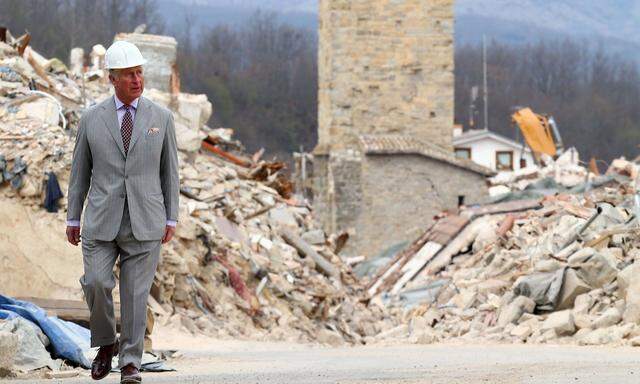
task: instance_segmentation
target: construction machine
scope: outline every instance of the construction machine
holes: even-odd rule
[[[564,149],[562,139],[556,123],[552,116],[535,114],[530,108],[520,108],[512,116],[513,121],[517,124],[524,137],[527,144],[532,150],[536,163],[540,163],[542,154],[546,154],[554,158],[562,154]]]

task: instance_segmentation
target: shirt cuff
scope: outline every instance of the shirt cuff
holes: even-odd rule
[[[80,227],[80,220],[67,220],[67,226],[74,227]]]
[[[166,223],[167,226],[176,227],[177,223],[177,221],[173,220],[167,220]]]

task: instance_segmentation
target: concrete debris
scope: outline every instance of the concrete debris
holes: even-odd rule
[[[11,362],[11,370],[17,372],[27,372],[46,367],[56,371],[61,367],[62,360],[53,360],[49,352],[45,349],[49,344],[49,340],[40,329],[39,327],[29,321],[19,317],[14,318],[6,321],[0,320],[0,346],[4,343],[2,335],[7,333],[16,337],[17,341],[17,346]],[[0,370],[3,364],[0,360]],[[8,345],[12,345],[9,340]]]
[[[19,339],[18,335],[8,331],[0,331],[0,378],[5,377],[10,377],[16,375],[14,364],[18,351]],[[1,319],[0,324],[2,324]]]
[[[494,194],[503,191],[507,191],[503,187],[507,187],[511,191],[520,191],[525,190],[536,183],[541,180],[552,180],[559,185],[563,187],[570,188],[582,183],[588,179],[592,179],[596,176],[590,172],[579,164],[579,156],[576,148],[570,148],[555,160],[548,156],[543,157],[542,166],[533,165],[513,171],[506,171],[500,172],[495,176],[489,180],[494,189]],[[498,186],[502,187],[498,190]]]
[[[533,313],[535,308],[536,304],[533,300],[527,297],[523,296],[518,296],[509,304],[501,310],[498,319],[498,325],[504,327],[509,324],[517,324],[519,319],[521,318],[524,313]]]
[[[554,177],[552,193],[525,200],[509,199],[500,202],[462,210],[456,214],[445,214],[416,241],[390,257],[388,263],[372,273],[368,286],[373,299],[380,298],[390,311],[402,311],[402,320],[413,325],[412,319],[437,311],[441,316],[424,326],[438,340],[462,339],[477,342],[573,343],[584,345],[638,345],[637,335],[640,331],[640,286],[634,278],[640,253],[640,225],[636,211],[640,205],[636,183],[630,176],[638,174],[639,164],[621,159],[616,160],[604,176],[608,181],[600,183],[578,170],[577,153],[555,160],[547,159],[549,169],[544,168],[514,181],[529,186],[544,186],[540,178]],[[412,264],[414,259],[420,259],[420,270],[398,288],[404,266]],[[437,242],[442,247],[426,259],[421,252],[429,242]],[[578,184],[567,175],[581,175],[588,185]],[[415,341],[410,331],[393,337]],[[571,171],[564,172],[562,167],[569,167]]]
[[[542,324],[541,331],[549,330],[553,330],[558,336],[569,335],[573,334],[575,331],[575,325],[573,315],[570,309],[551,313],[548,317]]]
[[[349,236],[326,234],[315,225],[309,203],[293,196],[291,183],[286,176],[284,163],[261,160],[262,152],[247,154],[228,128],[211,129],[205,125],[213,109],[206,96],[177,93],[173,81],[170,90],[148,88],[144,95],[173,110],[176,121],[181,183],[180,215],[175,239],[163,248],[161,261],[151,292],[156,322],[192,333],[203,333],[222,338],[326,343],[332,345],[365,343],[384,330],[399,325],[399,312],[387,312],[379,301],[368,301],[364,288],[355,277],[350,266],[337,254]],[[52,218],[51,237],[59,237],[65,227],[66,199],[61,199],[62,210],[52,215],[42,209],[47,174],[53,171],[66,194],[77,125],[83,111],[112,94],[103,69],[105,48],[96,44],[91,52],[91,68],[82,68],[83,59],[81,50],[72,50],[71,71],[54,65],[31,49],[26,51],[32,59],[27,60],[10,41],[0,52],[0,179],[0,199],[17,203],[29,210]],[[132,39],[152,50],[160,43],[158,66],[165,60],[175,61],[175,41],[147,35],[120,35],[116,38]],[[176,73],[157,67],[151,78],[164,83]],[[37,265],[44,255],[32,255],[31,261]]]

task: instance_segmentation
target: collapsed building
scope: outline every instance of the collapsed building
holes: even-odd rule
[[[614,161],[605,175],[595,175],[579,165],[575,151],[569,151],[555,161],[547,159],[547,166],[534,172],[530,169],[503,174],[490,180],[511,190],[495,198],[496,203],[465,209],[456,214],[444,215],[408,246],[391,257],[374,274],[367,287],[369,295],[385,300],[390,307],[402,308],[404,323],[377,337],[426,343],[456,339],[477,342],[544,343],[573,343],[581,345],[640,345],[640,297],[637,284],[632,277],[637,273],[640,245],[638,241],[640,202],[637,197],[639,164],[621,158]]]
[[[453,153],[453,0],[388,2],[359,0],[346,2],[330,0],[321,0],[319,10],[319,98],[318,143],[313,152],[314,207],[319,221],[328,232],[351,230],[354,237],[345,250],[346,254],[370,256],[397,243],[415,238],[439,211],[455,209],[462,204],[477,203],[487,193],[485,177],[493,172],[464,159],[457,159]]]

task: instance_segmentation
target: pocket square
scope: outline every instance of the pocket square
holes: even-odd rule
[[[158,133],[159,132],[159,128],[153,127],[154,128],[150,128],[147,133],[149,135],[154,135]]]

